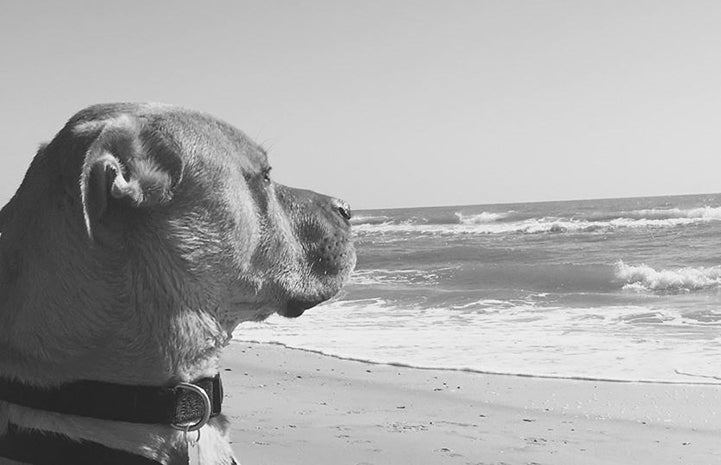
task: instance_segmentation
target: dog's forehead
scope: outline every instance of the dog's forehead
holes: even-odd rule
[[[74,133],[95,132],[110,122],[119,118],[137,118],[146,123],[151,130],[159,132],[172,139],[180,149],[179,155],[187,158],[186,162],[193,162],[239,166],[244,170],[260,171],[268,165],[266,151],[239,129],[220,119],[208,114],[170,105],[155,103],[116,103],[91,106],[78,113],[71,121]]]
[[[183,156],[198,157],[205,163],[240,166],[244,170],[258,171],[267,166],[267,154],[265,150],[239,129],[224,121],[211,116],[199,113],[177,113],[165,123],[165,130],[169,131],[183,149]]]

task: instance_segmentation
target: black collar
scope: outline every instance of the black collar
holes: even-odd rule
[[[220,415],[223,397],[223,391],[220,375],[210,378],[206,378],[190,383],[182,383],[172,387],[135,386],[93,381],[78,381],[51,388],[42,388],[0,377],[0,400],[35,409],[64,414],[115,421],[150,424],[162,424],[187,432],[198,430],[211,418]],[[87,441],[77,442],[59,434],[28,430],[9,424],[7,433],[0,437],[0,456],[37,465],[64,463],[85,464],[99,464],[158,465],[156,461],[124,451],[109,448],[104,445]],[[185,459],[178,462],[187,463],[187,452],[183,451]]]
[[[220,375],[210,378],[206,378],[190,383],[182,383],[172,387],[135,386],[93,381],[77,381],[50,388],[42,388],[0,377],[0,400],[35,409],[71,415],[123,422],[169,425],[181,430],[193,431],[203,426],[208,420],[221,412],[223,393]]]
[[[60,434],[22,429],[13,424],[9,424],[6,434],[0,437],[0,456],[16,461],[36,465],[53,465],[62,464],[85,465],[160,465],[160,462],[122,450],[113,449],[97,443],[88,441],[78,442]],[[170,463],[188,463],[185,457],[171,457]]]

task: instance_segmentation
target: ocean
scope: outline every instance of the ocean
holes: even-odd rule
[[[421,367],[533,376],[605,380],[721,384],[721,194],[682,196],[355,211],[352,221],[359,264],[347,285],[337,297],[293,320],[274,316],[264,322],[240,324],[233,335],[236,340],[277,343],[345,358]]]

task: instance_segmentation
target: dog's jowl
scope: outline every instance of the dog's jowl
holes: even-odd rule
[[[209,115],[160,104],[109,104],[90,107],[73,116],[52,141],[40,148],[16,194],[0,212],[0,462],[11,459],[23,463],[170,464],[197,461],[203,464],[234,464],[222,414],[222,388],[218,375],[218,356],[234,328],[243,321],[264,319],[275,312],[293,318],[338,293],[356,263],[350,236],[351,208],[341,200],[275,183],[265,151],[236,128]]]

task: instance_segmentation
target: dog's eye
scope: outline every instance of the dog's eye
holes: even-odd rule
[[[263,178],[264,182],[269,183],[270,183],[271,180],[270,175],[271,167],[270,167],[263,169]]]

